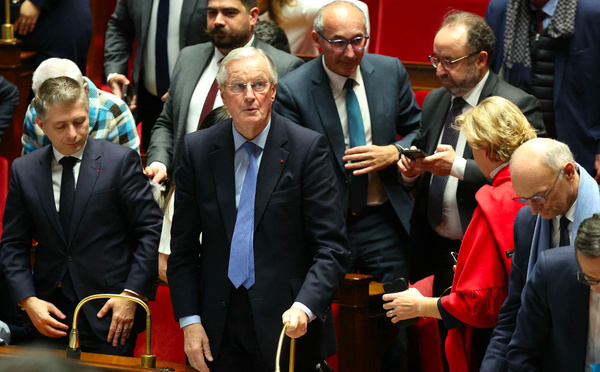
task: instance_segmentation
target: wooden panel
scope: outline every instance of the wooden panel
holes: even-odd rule
[[[402,62],[408,73],[411,82],[411,86],[413,90],[422,90],[429,91],[441,87],[441,83],[436,75],[436,71],[434,67],[428,63],[412,62]]]

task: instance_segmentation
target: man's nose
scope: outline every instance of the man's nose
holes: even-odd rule
[[[225,24],[225,19],[224,15],[220,12],[217,12],[217,13],[214,20],[214,24],[217,25],[224,26]]]
[[[441,62],[439,62],[436,69],[436,73],[437,77],[443,77],[441,76],[447,75],[448,71],[444,68]]]
[[[343,52],[345,57],[349,58],[353,58],[355,57],[355,53],[354,49],[350,43],[349,42],[346,46],[346,47]]]

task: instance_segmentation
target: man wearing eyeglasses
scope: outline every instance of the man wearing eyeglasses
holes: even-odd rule
[[[212,41],[187,47],[181,50],[172,74],[167,99],[153,129],[148,150],[148,166],[145,170],[147,176],[157,182],[162,182],[177,169],[184,135],[197,130],[199,124],[212,109],[223,105],[215,79],[221,60],[237,47],[252,46],[265,50],[273,59],[279,76],[283,76],[304,63],[300,59],[279,50],[257,39],[254,35],[254,26],[258,18],[259,11],[256,0],[209,0],[207,8],[207,31]]]
[[[511,160],[511,177],[514,187],[514,198],[529,204],[520,210],[515,221],[515,244],[509,281],[509,293],[502,308],[480,371],[506,371],[508,359],[507,346],[512,338],[523,296],[527,297],[524,287],[526,282],[530,280],[542,252],[555,247],[571,245],[582,221],[600,211],[600,195],[596,181],[584,168],[575,163],[574,157],[567,145],[555,140],[539,138],[528,141],[516,150]]]
[[[335,332],[330,304],[345,273],[349,252],[345,226],[332,167],[328,159],[328,145],[324,136],[302,127],[271,111],[277,88],[277,75],[272,61],[265,52],[254,48],[237,48],[223,60],[217,78],[223,100],[232,118],[185,137],[180,168],[175,174],[177,183],[169,262],[167,274],[176,317],[184,331],[186,353],[192,366],[202,372],[266,372],[275,370],[277,343],[283,324],[289,324],[287,335],[297,339],[296,370],[303,372],[329,371],[320,363],[336,352]],[[288,357],[285,351],[282,360],[287,365]],[[201,246],[198,238],[203,233]]]
[[[516,329],[507,349],[508,371],[596,371],[600,364],[600,214],[595,214],[579,224],[573,247],[561,247],[543,252],[538,259],[524,288],[523,304],[516,320]]]
[[[406,70],[398,59],[364,52],[368,40],[364,13],[355,4],[344,1],[335,1],[321,8],[316,14],[312,36],[314,43],[322,52],[321,56],[280,79],[274,110],[295,122],[326,135],[331,148],[330,154],[339,186],[342,207],[346,212],[346,222],[352,253],[349,271],[372,275],[376,281],[385,282],[408,275],[406,254],[412,198],[399,182],[395,165],[399,157],[399,149],[408,146],[418,130],[421,113],[415,101]],[[402,358],[389,359],[385,357],[383,370],[397,370]],[[387,350],[401,351],[402,347],[392,347]],[[398,136],[404,137],[398,142]]]
[[[412,282],[434,274],[434,296],[440,296],[451,286],[453,275],[453,262],[450,252],[458,252],[463,235],[470,221],[476,205],[475,195],[479,188],[490,181],[485,178],[474,161],[472,151],[462,133],[452,128],[454,118],[490,96],[500,96],[507,99],[519,107],[530,123],[538,132],[538,136],[545,134],[538,101],[532,96],[504,82],[489,70],[489,58],[494,52],[494,37],[493,32],[482,17],[468,12],[455,12],[446,17],[434,39],[433,52],[429,58],[443,87],[431,92],[424,101],[421,128],[412,144],[430,156],[413,161],[403,155],[398,164],[404,182],[410,187],[416,187],[416,196],[411,223],[411,260],[410,273]]]

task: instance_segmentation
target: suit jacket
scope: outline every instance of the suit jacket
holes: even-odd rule
[[[596,26],[600,17],[600,8],[595,0],[578,0],[575,18],[575,34],[568,42],[568,46],[564,49],[557,52],[554,68],[554,104],[555,122],[558,140],[569,145],[575,156],[576,161],[584,167],[591,174],[595,174],[594,163],[596,154],[600,154],[600,104],[600,93],[596,82],[600,81],[600,70],[593,68],[594,62],[600,59],[600,30]],[[494,31],[496,38],[496,57],[491,63],[492,68],[497,72],[503,67],[504,41],[507,0],[490,0],[486,15],[486,19]],[[530,71],[526,70],[522,65],[516,65],[511,69],[506,71],[505,79],[510,80],[517,76],[529,76]]]
[[[550,225],[549,220],[544,220],[541,216],[533,215],[529,206],[525,206],[519,212],[515,220],[514,236],[515,244],[511,270],[509,277],[509,290],[508,295],[499,313],[499,318],[493,333],[481,368],[481,372],[502,371],[507,371],[507,348],[515,330],[518,312],[521,307],[522,291],[540,254],[551,247],[550,234]],[[597,183],[584,169],[580,167],[580,183],[578,189],[577,202],[571,237],[571,242],[573,242],[580,224],[583,220],[592,216],[600,211],[600,193]]]
[[[437,261],[441,259],[441,255],[448,255],[445,249],[434,249],[428,238],[437,234],[431,227],[427,217],[429,189],[432,173],[424,172],[417,182],[416,198],[411,221],[412,258],[411,271],[411,281],[413,282],[432,274],[432,261]],[[446,115],[450,109],[452,96],[440,87],[428,94],[423,104],[423,113],[420,130],[412,144],[430,155],[435,151],[441,135]],[[496,74],[491,72],[481,92],[478,103],[491,96],[499,96],[504,97],[518,106],[534,128],[538,130],[538,137],[545,134],[539,103],[536,98],[509,84],[500,79]],[[475,195],[479,188],[491,180],[485,178],[474,161],[471,148],[467,145],[463,156],[467,161],[465,172],[463,180],[459,180],[456,196],[463,232],[467,228],[476,205]]]
[[[516,330],[508,347],[507,359],[509,371],[581,371],[585,370],[589,315],[589,305],[590,287],[577,282],[577,273],[580,269],[572,247],[561,247],[543,252],[540,256],[530,278],[525,286],[523,296],[523,304],[518,314]]]
[[[137,92],[138,86],[143,69],[143,52],[147,40],[153,2],[149,0],[118,0],[114,12],[109,21],[105,39],[104,70],[106,75],[114,72],[128,76],[128,63],[132,53],[134,38],[137,42],[132,74],[134,92]],[[210,39],[204,32],[207,26],[207,16],[206,12],[207,0],[183,0],[180,23],[179,36],[179,48],[182,49],[187,46],[209,41]]]
[[[120,293],[126,288],[153,300],[157,282],[157,249],[162,219],[160,210],[153,198],[147,180],[143,174],[138,154],[129,148],[89,137],[81,161],[74,202],[72,222],[69,236],[64,236],[55,205],[52,182],[51,164],[53,157],[52,146],[47,146],[15,160],[12,165],[12,173],[4,218],[4,229],[0,246],[0,256],[11,291],[16,303],[31,295],[48,300],[68,269],[79,301],[90,294],[105,293]],[[96,314],[103,305],[103,301],[94,301],[82,308],[97,337],[106,338],[111,318],[97,319]],[[35,252],[35,265],[32,273],[30,266],[30,251],[32,238],[39,242]]]
[[[148,153],[148,164],[157,161],[166,165],[168,171],[171,175],[177,168],[181,154],[183,138],[186,133],[186,125],[190,102],[195,88],[202,74],[213,57],[214,45],[210,42],[184,48],[179,55],[171,80],[168,97],[163,107],[163,111],[157,120],[152,132]],[[281,77],[303,64],[303,60],[281,51],[259,40],[255,37],[252,46],[268,53],[274,61],[278,76]]]
[[[273,113],[269,132],[259,169],[256,188],[254,244],[255,283],[248,291],[257,337],[266,359],[273,365],[277,342],[282,327],[281,316],[296,300],[306,305],[317,316],[308,326],[308,332],[297,341],[296,367],[300,370],[332,355],[337,350],[330,303],[345,273],[349,254],[345,223],[338,201],[336,184],[330,164],[327,160],[327,143],[323,137]],[[236,219],[234,163],[234,145],[231,119],[210,128],[187,135],[184,141],[181,164],[176,174],[177,184],[168,275],[175,317],[179,319],[185,316],[199,314],[210,341],[213,357],[218,355],[224,331],[232,286],[228,276],[229,251]],[[201,246],[197,239],[201,232],[203,241]]]
[[[352,172],[345,169],[342,158],[346,149],[341,125],[328,77],[323,66],[322,55],[285,77],[279,83],[274,110],[295,122],[326,135],[331,149],[330,154],[340,190],[341,203],[344,211],[348,208],[349,180]],[[405,146],[409,144],[418,129],[421,116],[420,110],[415,101],[406,70],[398,59],[374,54],[365,54],[360,65],[368,102],[372,131],[372,141],[374,145],[388,145],[398,142],[398,135],[404,137],[402,142]],[[412,208],[412,199],[399,182],[397,168],[394,164],[378,172],[384,189],[406,231],[409,232],[409,218]]]

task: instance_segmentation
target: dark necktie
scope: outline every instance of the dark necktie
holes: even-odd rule
[[[155,53],[156,71],[156,79],[157,93],[158,97],[162,97],[168,90],[170,82],[169,76],[168,53],[167,41],[168,33],[169,9],[169,0],[160,0],[158,5]]]
[[[431,183],[429,189],[428,212],[428,218],[431,225],[434,229],[442,223],[443,213],[443,198],[445,189],[449,176],[440,176],[432,175]],[[457,116],[461,114],[466,102],[462,97],[456,97],[453,101],[452,106],[447,115],[444,125],[442,137],[440,144],[450,145],[454,148],[456,148],[460,132],[451,127]]]
[[[59,214],[60,221],[62,226],[65,238],[68,240],[70,226],[74,200],[75,186],[73,168],[77,161],[77,158],[73,157],[69,157],[65,156],[59,162],[63,168],[61,179]]]
[[[206,117],[213,109],[217,94],[218,90],[218,84],[216,79],[215,79],[209,91],[204,103],[201,113],[198,125],[198,129],[200,129],[203,122]]]
[[[350,143],[350,147],[362,146],[366,145],[366,140],[362,116],[359,104],[356,95],[353,90],[354,84],[354,79],[347,79],[344,86],[346,93],[346,105],[348,120]],[[358,213],[363,209],[367,202],[368,182],[368,175],[356,176],[352,175],[350,180],[349,191],[349,207],[352,212]]]
[[[566,216],[562,216],[560,220],[560,231],[559,246],[568,246],[570,245],[570,241],[568,227],[570,222],[568,218]]]
[[[249,162],[242,188],[231,245],[228,272],[228,276],[235,288],[239,288],[241,284],[247,289],[251,288],[255,281],[254,256],[253,243],[255,203],[256,188],[258,168],[256,159],[261,149],[253,143],[249,141],[243,144],[243,148],[248,152]]]

